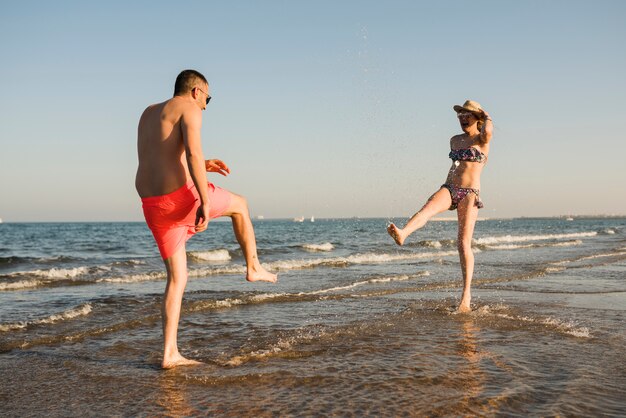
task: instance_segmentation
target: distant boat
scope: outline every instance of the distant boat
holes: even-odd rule
[[[572,221],[575,219],[572,217],[568,217],[567,216],[566,221]]]
[[[259,220],[263,220],[264,218],[264,216],[263,215],[260,215],[256,216],[256,219]]]
[[[293,221],[296,222],[302,222],[304,221],[304,217],[299,217],[297,218],[293,218]]]
[[[315,218],[313,216],[310,218],[310,222],[315,222]]]

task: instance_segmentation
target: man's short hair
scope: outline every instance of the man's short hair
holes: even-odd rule
[[[188,69],[184,70],[177,76],[175,84],[174,96],[181,95],[185,94],[192,90],[200,82],[209,85],[206,79],[199,71]]]

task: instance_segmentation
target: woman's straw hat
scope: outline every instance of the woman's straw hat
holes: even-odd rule
[[[481,106],[478,102],[470,100],[466,100],[464,104],[462,106],[458,105],[453,106],[453,108],[457,113],[465,111],[466,112],[470,112],[475,114],[480,117],[484,116],[483,115],[483,111]]]

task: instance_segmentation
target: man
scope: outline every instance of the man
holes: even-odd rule
[[[266,271],[261,265],[258,259],[254,232],[245,198],[206,182],[206,172],[215,172],[225,176],[231,171],[220,159],[204,160],[201,141],[201,130],[202,114],[211,98],[208,83],[203,75],[193,70],[184,70],[176,78],[174,97],[162,103],[149,106],[142,114],[138,128],[138,169],[136,177],[136,189],[142,200],[145,219],[154,236],[167,271],[167,282],[162,308],[164,343],[162,368],[196,364],[200,362],[184,358],[179,352],[177,344],[177,331],[183,294],[187,279],[187,264],[185,243],[193,234],[206,230],[209,220],[221,216],[231,216],[235,235],[243,251],[247,266],[247,281],[276,282],[277,276]]]

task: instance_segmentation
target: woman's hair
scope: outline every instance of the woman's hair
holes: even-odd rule
[[[183,71],[178,75],[176,79],[175,84],[174,96],[186,94],[187,93],[197,86],[198,82],[201,82],[205,84],[209,84],[206,79],[200,72],[193,70],[189,69]]]

